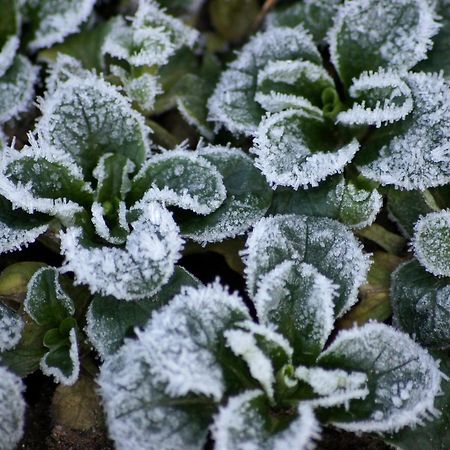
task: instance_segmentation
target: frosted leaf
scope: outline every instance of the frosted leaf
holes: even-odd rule
[[[144,74],[136,78],[129,79],[125,85],[125,90],[129,98],[130,98],[140,106],[144,111],[151,111],[155,103],[156,97],[163,92],[158,77],[150,74]]]
[[[179,258],[182,247],[182,241],[178,233],[178,229],[170,213],[163,207],[156,203],[149,203],[142,207],[142,213],[139,219],[132,223],[132,228],[124,247],[102,247],[96,246],[88,241],[79,227],[69,227],[66,231],[61,233],[61,252],[67,260],[63,271],[71,271],[75,273],[76,282],[87,284],[93,293],[99,293],[106,296],[111,295],[119,299],[128,300],[138,300],[154,294],[161,286],[167,282],[173,272],[175,263]]]
[[[428,214],[420,219],[415,226],[412,244],[415,255],[424,268],[429,272],[437,276],[450,276],[450,210],[442,210],[444,211],[435,212]]]
[[[204,215],[208,214],[217,209],[222,204],[226,197],[226,192],[222,177],[218,170],[212,164],[195,152],[179,148],[150,158],[133,180],[130,197],[134,201],[141,199],[145,202],[150,201],[159,201]]]
[[[264,325],[256,324],[251,321],[239,323],[233,329],[224,331],[225,343],[235,355],[243,359],[248,366],[251,376],[260,383],[269,399],[274,399],[274,387],[276,374],[285,365],[291,363],[291,358],[293,351],[288,341],[280,334],[268,325]]]
[[[402,265],[392,274],[391,295],[391,302],[395,321],[401,329],[414,337],[419,342],[428,347],[442,348],[450,346],[450,332],[448,324],[450,323],[450,286],[446,278],[437,278],[425,271],[418,261],[413,260]]]
[[[339,113],[336,121],[349,126],[358,125],[373,125],[379,128],[383,124],[393,123],[406,117],[413,110],[413,100],[411,90],[407,84],[403,81],[399,75],[385,70],[381,70],[375,73],[371,72],[364,72],[359,78],[354,79],[349,91],[351,96],[359,102],[355,104],[349,110]]]
[[[149,152],[148,135],[149,130],[146,126],[143,117],[131,108],[129,101],[118,92],[114,87],[95,75],[90,74],[82,78],[73,76],[64,83],[60,84],[54,93],[41,102],[42,117],[37,125],[37,129],[42,135],[45,140],[71,155],[82,168],[87,177],[97,164],[100,157],[106,153],[123,154],[139,167],[143,163]]]
[[[326,370],[319,367],[309,367],[301,366],[296,369],[295,374],[297,378],[309,384],[314,392],[320,398],[302,401],[314,407],[332,407],[344,404],[348,409],[349,401],[356,399],[364,399],[369,393],[367,386],[367,374],[359,372],[347,372],[339,369],[331,370]]]
[[[356,186],[350,182],[346,182],[342,176],[334,176],[324,181],[316,188],[294,190],[286,188],[279,188],[275,191],[269,213],[274,214],[294,214],[333,218],[353,228],[358,229],[371,225],[375,220],[383,204],[382,197],[376,189],[370,191]]]
[[[277,326],[277,330],[290,342],[294,350],[294,362],[314,362],[324,346],[334,326],[334,300],[337,295],[337,286],[333,284],[331,280],[321,274],[312,266],[305,263],[297,264],[292,261],[286,260],[260,278],[258,283],[254,301],[259,320],[264,324],[273,324]]]
[[[338,287],[338,295],[334,298],[335,308],[335,316],[339,317],[357,301],[358,288],[365,281],[370,263],[369,258],[363,252],[360,244],[348,228],[332,219],[290,215],[282,215],[273,217],[261,219],[255,226],[247,241],[245,253],[247,284],[250,295],[254,296],[263,277],[281,263],[287,260],[291,260],[297,264],[306,263],[313,267],[331,282]]]
[[[234,133],[242,133],[252,136],[265,112],[256,101],[257,80],[259,71],[264,69],[270,61],[276,61],[293,60],[297,61],[304,60],[320,65],[321,57],[310,35],[299,25],[295,28],[272,28],[255,36],[242,49],[235,61],[231,63],[226,71],[222,74],[214,92],[208,103],[210,113],[209,119],[218,123]]]
[[[20,42],[19,38],[16,36],[10,36],[2,46],[0,44],[0,78],[5,74],[12,64],[19,46]]]
[[[19,37],[21,22],[21,15],[19,11],[19,6],[18,2],[11,2],[11,0],[0,0],[0,11],[2,11],[0,18],[0,76],[1,78],[13,62],[15,56],[20,43]]]
[[[71,316],[75,313],[75,306],[72,300],[63,289],[59,281],[59,274],[58,270],[52,267],[43,267],[35,272],[28,284],[26,297],[24,301],[24,309],[31,318],[38,324],[42,326],[51,325],[57,327],[64,318]]]
[[[25,389],[23,382],[18,376],[9,371],[0,365],[0,448],[3,450],[14,450],[22,437],[23,433],[25,411],[26,405],[22,395]]]
[[[113,297],[107,297],[95,296],[89,306],[86,316],[86,324],[85,331],[90,341],[102,359],[117,352],[125,339],[133,328],[139,326],[144,326],[149,319],[153,311],[168,303],[174,296],[178,294],[183,286],[201,287],[201,283],[192,275],[181,267],[176,267],[174,273],[166,285],[153,297],[136,301],[119,301]]]
[[[233,238],[244,233],[265,214],[270,204],[272,192],[261,173],[254,167],[253,162],[244,152],[238,149],[220,146],[207,146],[198,150],[199,154],[217,168],[223,178],[226,191],[226,198],[220,207],[205,217],[191,215],[181,219],[180,227],[183,235],[204,245],[209,242],[219,242],[229,238]]]
[[[318,363],[325,368],[337,368],[349,371],[366,372],[369,395],[362,401],[354,401],[350,403],[348,412],[342,412],[332,424],[347,431],[362,432],[394,432],[405,426],[413,426],[420,423],[431,414],[438,414],[433,405],[435,397],[439,393],[442,375],[437,364],[429,354],[406,335],[386,325],[379,323],[369,323],[362,327],[340,332],[334,341],[318,359]]]
[[[40,364],[40,368],[45,375],[54,377],[56,383],[60,383],[67,386],[73,385],[77,380],[79,376],[80,367],[78,347],[75,327],[69,331],[69,347],[62,345],[59,347],[46,353],[42,358]]]
[[[283,7],[281,6],[276,8],[268,17],[268,23],[272,26],[287,26],[294,27],[302,23],[313,35],[316,41],[322,41],[326,33],[331,26],[338,7],[342,0],[306,0]]]
[[[127,60],[132,66],[142,66],[165,65],[173,54],[184,46],[192,47],[198,38],[198,32],[194,29],[184,25],[182,21],[167,14],[152,0],[140,0],[138,9],[129,26],[123,19],[117,19],[106,38],[103,45],[103,52],[117,58]]]
[[[305,109],[316,115],[321,115],[321,109],[317,106],[322,106],[322,94],[325,89],[334,87],[334,82],[325,69],[317,64],[307,61],[294,61],[290,60],[280,61],[269,61],[266,66],[258,72],[255,100],[268,112],[276,112],[291,108]]]
[[[0,78],[0,124],[18,116],[22,112],[26,111],[31,104],[34,93],[34,85],[36,81],[38,72],[37,67],[33,66],[26,57],[19,55],[14,58],[13,63],[4,74]]]
[[[116,450],[152,450],[156,448],[160,450],[171,450],[181,448],[188,450],[202,450],[207,438],[208,426],[212,414],[211,407],[201,398],[194,397],[177,399],[169,397],[165,391],[165,386],[153,377],[153,366],[148,360],[149,353],[145,346],[139,341],[130,340],[121,348],[117,354],[107,359],[101,368],[98,381],[105,411],[110,438],[114,441]]]
[[[69,80],[72,76],[76,76],[80,78],[88,77],[92,74],[83,68],[81,61],[71,56],[58,52],[56,60],[49,65],[48,74],[46,80],[47,94],[53,94],[61,84]]]
[[[297,450],[311,450],[315,448],[314,442],[320,437],[320,427],[311,407],[307,405],[300,405],[297,410],[296,415],[284,429],[276,433],[270,432],[270,408],[262,392],[258,390],[251,390],[231,398],[226,405],[221,407],[211,428],[215,445],[214,450],[283,450],[291,448]]]
[[[24,325],[22,318],[13,310],[2,303],[0,303],[0,353],[6,350],[9,350],[13,348],[17,345],[21,338],[22,332]]]
[[[432,46],[431,37],[437,33],[439,27],[435,20],[435,11],[428,0],[350,0],[340,6],[333,25],[328,34],[327,39],[330,45],[331,60],[338,71],[345,84],[349,86],[352,78],[357,77],[365,70],[376,70],[380,67],[390,68],[398,70],[406,70],[411,68],[426,57],[426,53]]]
[[[31,38],[28,47],[32,52],[44,47],[49,47],[56,43],[62,42],[66,36],[79,31],[80,25],[87,20],[93,9],[96,0],[24,0],[24,7],[28,17],[30,18]]]
[[[342,172],[345,166],[352,160],[359,148],[359,144],[355,139],[339,148],[339,143],[334,142],[329,124],[319,116],[314,116],[302,110],[288,110],[267,116],[261,122],[255,135],[254,146],[251,151],[256,154],[255,164],[267,178],[268,182],[275,186],[290,186],[296,189],[300,187],[316,186],[329,175]]]
[[[94,226],[96,234],[108,243],[115,245],[119,245],[124,244],[130,230],[126,218],[126,206],[124,202],[120,202],[119,205],[116,219],[120,222],[116,224],[112,230],[107,220],[104,208],[100,203],[94,202],[91,207],[91,213],[92,223]]]
[[[400,188],[409,190],[416,189],[422,190],[448,183],[450,179],[450,91],[447,83],[440,75],[420,73],[410,73],[403,78],[410,88],[413,95],[414,108],[412,112],[402,121],[375,132],[366,144],[367,148],[364,153],[373,156],[371,161],[361,161],[360,170],[364,176],[378,181],[384,184],[392,184]]]
[[[7,146],[8,140],[8,139],[1,127],[0,128],[0,150],[4,150],[2,149]]]

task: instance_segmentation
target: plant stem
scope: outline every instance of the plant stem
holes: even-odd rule
[[[253,28],[254,31],[258,30],[269,11],[275,7],[278,1],[279,0],[266,0],[262,7],[262,8],[255,20]]]

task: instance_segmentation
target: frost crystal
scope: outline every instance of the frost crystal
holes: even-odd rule
[[[23,434],[25,407],[25,402],[22,395],[25,388],[20,378],[3,367],[0,366],[0,448],[3,450],[13,450],[17,445]]]
[[[115,296],[120,299],[129,300],[140,299],[154,294],[171,276],[182,246],[182,241],[179,235],[178,229],[170,213],[158,203],[148,203],[143,208],[141,217],[131,225],[133,229],[129,235],[124,247],[97,247],[86,242],[82,229],[77,227],[69,227],[66,231],[61,233],[61,251],[66,259],[65,271],[71,271],[75,273],[77,283],[83,283],[88,284],[92,292]]]
[[[24,324],[23,320],[17,313],[1,303],[0,304],[0,353],[6,350],[8,350],[16,346],[20,340]]]

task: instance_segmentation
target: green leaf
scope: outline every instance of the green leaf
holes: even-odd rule
[[[450,331],[448,325],[450,321],[450,284],[448,279],[434,277],[423,268],[418,261],[414,260],[401,265],[392,275],[391,300],[395,320],[404,331],[413,336],[423,345],[436,348],[450,347]]]
[[[59,280],[59,272],[56,268],[50,267],[44,267],[35,272],[29,282],[27,295],[24,301],[24,309],[38,325],[43,326],[58,327],[61,322],[67,317],[73,315],[75,311],[75,306],[72,300],[63,289]]]
[[[334,176],[325,180],[316,188],[294,190],[286,188],[279,188],[275,190],[269,214],[295,214],[319,217],[329,217],[356,229],[363,228],[373,223],[382,205],[382,198],[376,189],[370,190],[358,187],[354,184],[345,180],[342,176]]]
[[[442,395],[437,396],[435,405],[436,409],[440,411],[440,416],[427,421],[420,426],[412,429],[407,428],[394,435],[385,437],[386,441],[403,450],[447,450],[450,446],[450,383],[448,378],[442,384]],[[450,362],[445,354],[438,354],[435,356],[441,359],[441,370],[445,375],[450,378]]]
[[[86,21],[92,11],[95,1],[96,0],[40,0],[37,2],[33,0],[23,0],[23,7],[29,23],[29,40],[28,47],[32,51],[45,47],[49,47],[58,42],[62,42],[65,36],[77,32],[82,22]]]
[[[90,341],[103,359],[117,352],[126,337],[132,334],[135,327],[140,327],[145,325],[151,316],[152,312],[160,308],[165,305],[186,286],[200,287],[201,283],[187,271],[181,267],[176,267],[174,273],[166,285],[162,287],[161,291],[154,297],[132,302],[119,301],[113,297],[107,297],[95,296],[90,305],[87,314],[87,322],[85,330],[88,336]]]
[[[387,197],[387,206],[390,218],[394,220],[400,230],[405,237],[411,238],[414,233],[414,226],[420,217],[439,209],[432,195],[429,191],[420,191],[416,190],[410,191],[404,191],[391,188],[388,190]]]
[[[147,139],[148,129],[145,125],[143,117],[131,109],[128,100],[124,97],[111,85],[92,74],[86,75],[83,79],[73,75],[65,83],[59,84],[55,92],[44,100],[41,106],[42,115],[37,128],[45,140],[61,150],[71,155],[75,161],[83,170],[85,178],[89,179],[100,158],[107,153],[119,154],[127,157],[139,168],[149,152]]]
[[[16,117],[21,113],[27,110],[31,103],[34,92],[34,85],[37,79],[38,69],[25,57],[21,55],[16,55],[11,65],[0,78],[0,124],[6,122],[12,118]]]
[[[450,276],[450,211],[446,210],[430,213],[420,218],[415,226],[412,244],[414,252],[418,260],[427,271],[437,276]]]
[[[263,71],[269,62],[290,60],[301,61],[308,61],[321,66],[321,57],[310,35],[301,27],[294,28],[271,28],[266,31],[255,36],[243,47],[235,61],[230,64],[227,70],[223,72],[212,96],[209,101],[208,106],[210,113],[209,118],[234,133],[251,136],[255,132],[260,121],[264,114],[264,110],[256,100],[257,82],[260,71]]]
[[[153,156],[143,167],[133,180],[130,195],[130,200],[159,201],[205,215],[217,209],[223,202],[226,197],[226,193],[221,174],[212,164],[197,153],[180,148]]]
[[[317,361],[320,366],[331,369],[337,368],[352,371],[366,372],[369,395],[361,400],[353,400],[347,410],[334,411],[331,415],[334,425],[345,430],[357,432],[394,432],[404,427],[418,424],[431,413],[437,413],[433,402],[440,391],[441,375],[437,364],[428,353],[406,335],[384,324],[370,323],[362,327],[340,332],[334,341],[322,354]]]
[[[298,450],[305,450],[314,448],[314,442],[320,437],[320,428],[312,408],[307,405],[300,405],[294,413],[294,417],[284,417],[278,412],[273,413],[263,393],[258,390],[251,390],[230,398],[227,404],[220,409],[212,426],[212,431],[216,450],[243,449],[255,449],[278,450],[292,448]]]
[[[290,186],[296,189],[300,187],[316,186],[327,177],[343,171],[344,167],[352,160],[359,148],[359,144],[355,139],[344,144],[336,138],[332,124],[322,117],[297,109],[289,109],[284,111],[270,115],[262,119],[255,136],[254,147],[251,151],[256,154],[255,164],[266,177],[270,184],[275,185]]]
[[[0,366],[0,448],[3,450],[12,450],[16,448],[23,434],[24,428],[25,411],[26,405],[23,396],[25,387],[20,378],[7,370],[6,368]]]
[[[245,252],[246,260],[247,285],[251,297],[257,293],[258,285],[264,277],[278,265],[289,259],[297,264],[306,263],[313,267],[322,275],[327,278],[338,287],[338,294],[334,299],[336,317],[340,316],[356,303],[359,287],[365,280],[370,263],[368,257],[362,251],[360,244],[348,228],[333,219],[290,215],[282,215],[260,220],[255,226],[247,241],[247,247]]]
[[[258,220],[263,217],[269,207],[272,196],[272,192],[261,173],[256,169],[251,159],[239,149],[219,146],[208,146],[199,150],[199,154],[216,168],[222,176],[226,191],[226,198],[222,205],[215,211],[204,217],[192,214],[185,214],[180,217],[180,227],[183,234],[194,241],[202,243],[211,242],[217,242],[243,234]]]
[[[22,331],[24,327],[24,323],[21,317],[12,309],[8,307],[2,303],[0,303],[0,353],[6,350],[9,350],[13,348],[17,345],[21,338]]]
[[[426,57],[426,53],[432,44],[431,37],[438,32],[438,25],[434,20],[435,14],[430,2],[423,0],[356,0],[350,2],[346,2],[339,8],[332,28],[328,34],[327,39],[330,45],[331,59],[345,84],[349,86],[353,77],[357,77],[366,70],[376,70],[381,67],[399,70],[408,70]]]
[[[337,295],[337,286],[325,276],[321,274],[312,266],[305,263],[299,264],[292,261],[286,260],[259,279],[257,292],[254,297],[254,301],[259,320],[264,324],[274,324],[279,332],[289,341],[293,348],[293,356],[294,364],[307,363],[314,363],[324,346],[334,326],[334,300]]]
[[[304,1],[285,6],[281,5],[272,12],[268,17],[270,25],[279,27],[282,26],[295,27],[302,23],[312,33],[316,42],[321,42],[325,37],[328,30],[331,26],[338,7],[342,0],[304,0]]]
[[[19,12],[19,4],[10,0],[0,0],[0,9],[2,12],[0,19],[0,77],[2,77],[13,61],[17,50],[19,46],[19,36],[21,21],[21,16]]]

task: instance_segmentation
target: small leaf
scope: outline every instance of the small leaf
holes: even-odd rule
[[[27,286],[31,278],[37,270],[47,265],[45,263],[30,261],[24,261],[11,264],[1,271],[0,276],[0,297],[10,299],[16,301],[17,303],[21,303],[27,291]]]
[[[413,239],[412,243],[415,255],[424,268],[429,272],[437,276],[450,276],[450,211],[446,210],[431,213],[419,219],[415,226]]]
[[[151,298],[132,302],[119,301],[113,297],[107,297],[95,296],[90,305],[87,313],[85,330],[89,340],[103,359],[117,352],[126,337],[133,331],[135,327],[140,327],[145,325],[153,312],[169,302],[174,296],[178,294],[183,286],[200,287],[201,283],[188,272],[184,269],[180,267],[176,267],[173,275],[166,285],[162,287],[160,292]]]
[[[0,124],[18,116],[22,112],[26,111],[31,104],[34,93],[34,85],[37,79],[38,69],[30,63],[28,59],[21,55],[16,55],[12,64],[0,78]]]
[[[260,220],[255,226],[247,241],[247,247],[245,252],[246,260],[247,285],[250,295],[254,296],[262,279],[279,264],[287,260],[293,261],[297,264],[305,263],[310,265],[334,284],[338,286],[338,295],[334,298],[336,318],[340,316],[356,303],[359,287],[365,280],[370,263],[368,257],[363,253],[360,245],[351,232],[343,225],[331,219],[290,215],[281,215]]]
[[[297,190],[300,186],[305,188],[318,186],[319,182],[329,176],[343,171],[344,167],[352,160],[359,148],[359,144],[355,139],[343,145],[335,141],[331,125],[319,116],[313,115],[301,110],[290,109],[267,116],[262,120],[257,130],[252,151],[257,155],[255,163],[272,185],[290,186]]]
[[[327,39],[330,45],[331,60],[347,86],[351,83],[352,78],[357,77],[366,70],[376,70],[380,67],[401,70],[407,70],[415,66],[420,60],[425,59],[427,51],[432,45],[431,37],[436,34],[439,28],[434,20],[435,14],[430,2],[423,0],[354,0],[339,7],[332,29],[329,31]]]
[[[295,417],[290,419],[284,426],[274,430],[273,423],[276,419],[271,416],[270,407],[262,392],[258,390],[251,390],[231,398],[225,406],[221,407],[212,426],[212,431],[216,450],[227,450],[232,449],[239,450],[254,449],[279,450],[291,448],[298,450],[308,450],[314,448],[314,443],[320,436],[320,428],[312,408],[307,405],[300,405],[295,413]]]
[[[145,164],[133,180],[130,195],[132,201],[143,199],[144,202],[151,201],[158,201],[185,209],[191,210],[199,214],[206,215],[217,209],[223,202],[226,197],[226,192],[222,177],[218,170],[209,162],[197,153],[180,148],[154,156]]]
[[[82,22],[86,21],[91,13],[96,0],[64,0],[60,1],[50,0],[41,0],[37,2],[30,0],[23,1],[26,14],[30,21],[31,42],[27,43],[31,52],[44,47],[49,47],[55,43],[62,42],[65,36],[77,32]]]
[[[218,146],[209,146],[199,149],[199,154],[216,168],[222,175],[227,197],[219,208],[205,217],[184,214],[180,218],[180,227],[183,235],[202,244],[209,242],[219,242],[229,238],[233,238],[244,233],[257,221],[263,217],[268,208],[272,196],[272,192],[261,173],[255,167],[252,161],[243,151],[233,148]]]
[[[0,353],[6,350],[9,350],[15,347],[19,342],[21,338],[22,331],[24,327],[24,323],[20,316],[13,310],[2,303],[0,303]]]
[[[273,324],[277,326],[277,330],[287,339],[293,347],[294,353],[293,359],[295,364],[302,362],[314,362],[324,346],[333,328],[334,322],[334,299],[337,295],[337,287],[326,277],[321,274],[312,266],[305,263],[297,264],[292,261],[286,260],[259,279],[258,286],[254,301],[259,320],[264,324]]]
[[[448,325],[450,321],[450,286],[447,279],[437,278],[425,271],[418,261],[413,260],[402,265],[392,275],[391,300],[395,320],[402,330],[413,336],[421,343],[426,346],[438,348],[450,347],[450,331]]]
[[[269,214],[295,214],[319,217],[329,217],[356,229],[363,228],[373,223],[382,206],[382,197],[376,189],[370,190],[361,188],[339,176],[333,176],[323,181],[315,188],[294,190],[286,188],[278,188],[274,193],[272,204],[269,210]]]
[[[370,323],[362,327],[340,332],[334,341],[318,359],[318,363],[325,368],[364,372],[367,374],[369,394],[364,400],[354,400],[350,403],[348,411],[341,411],[333,417],[333,424],[345,430],[357,432],[394,432],[406,426],[413,426],[421,422],[430,413],[437,414],[434,406],[434,399],[439,392],[442,375],[437,364],[429,354],[406,335],[384,324]]]
[[[69,297],[60,284],[58,270],[52,267],[44,267],[35,272],[29,282],[27,295],[24,301],[24,309],[36,323],[42,326],[47,326],[58,327],[61,321],[75,313],[75,306],[72,299]]]
[[[0,366],[0,448],[3,450],[11,450],[15,449],[23,435],[25,410],[26,405],[23,398],[23,394],[25,387],[20,378],[7,370],[6,368]]]

